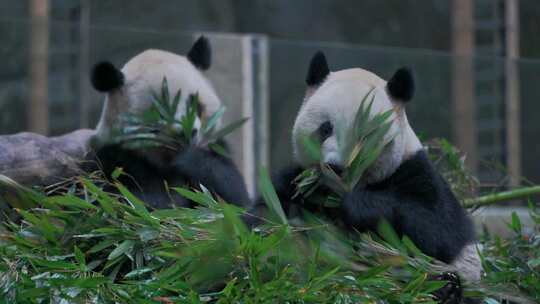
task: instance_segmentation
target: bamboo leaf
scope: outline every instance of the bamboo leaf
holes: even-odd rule
[[[151,216],[151,215],[145,206],[144,202],[143,202],[130,192],[126,187],[121,184],[117,182],[115,185],[125,198],[135,210],[138,214],[148,222],[154,226],[159,226],[159,220]]]
[[[177,93],[176,93],[172,103],[171,109],[171,113],[173,117],[175,116],[178,110],[178,108],[181,98],[181,92],[179,89]]]
[[[402,243],[401,242],[397,234],[393,228],[387,221],[383,219],[379,222],[377,230],[378,234],[387,242],[393,247],[399,249],[403,251]]]
[[[321,150],[321,146],[319,141],[315,140],[309,136],[303,136],[302,139],[302,143],[303,145],[310,162],[315,163],[319,163],[322,159]]]
[[[283,224],[288,224],[288,221],[282,208],[281,203],[277,195],[273,186],[269,175],[266,169],[264,167],[260,169],[259,182],[259,190],[266,204],[271,211],[276,214]]]
[[[114,201],[114,199],[91,182],[85,178],[81,178],[81,181],[88,191],[90,193],[96,196],[97,200],[103,209],[106,213],[113,217],[116,217],[116,213],[113,207]]]
[[[125,241],[124,241],[113,250],[109,255],[107,259],[110,261],[130,252],[131,252],[135,244],[135,242],[131,240],[127,240]]]
[[[205,125],[202,131],[203,131],[203,134],[208,134],[216,127],[217,123],[221,118],[225,112],[225,107],[223,106],[221,106],[216,112],[212,114],[212,115],[208,120]]]
[[[223,138],[230,133],[234,131],[240,127],[246,122],[250,119],[248,118],[244,118],[242,119],[234,122],[217,131],[212,133],[207,140],[208,142],[215,141],[219,139]]]
[[[169,97],[169,92],[167,78],[165,77],[164,76],[162,80],[161,93],[161,98],[160,100],[162,105],[169,106],[168,101],[169,103],[170,98]],[[165,118],[166,117],[169,117],[171,113],[170,114],[170,109],[164,109],[166,114]]]
[[[53,196],[47,197],[44,201],[51,204],[55,204],[66,207],[73,207],[79,209],[97,209],[97,207],[87,202],[86,201],[75,196],[70,194],[64,194],[66,195],[58,196]]]
[[[162,118],[168,121],[170,121],[170,117],[169,110],[165,107],[163,101],[162,103],[161,99],[155,99],[152,103],[152,105],[158,112]]]
[[[198,113],[197,108],[200,101],[198,95],[190,95],[187,102],[186,107],[186,111],[182,117],[180,118],[179,123],[181,127],[185,142],[186,145],[190,145],[193,135],[192,133],[195,125],[195,123],[198,117]]]
[[[75,257],[79,265],[81,271],[86,271],[87,267],[84,253],[76,246],[75,245],[74,250]]]
[[[215,143],[211,143],[207,145],[211,150],[220,155],[224,157],[230,158],[232,156],[228,152],[222,145]]]
[[[30,212],[23,210],[18,210],[19,214],[27,221],[34,225],[42,233],[44,238],[48,241],[52,243],[57,244],[58,240],[56,235],[62,231],[47,221],[40,218],[36,215]]]
[[[522,225],[519,217],[515,211],[513,211],[511,215],[511,224],[510,226],[513,231],[519,235],[521,235],[522,231]]]
[[[52,269],[74,270],[78,270],[78,266],[74,264],[69,262],[59,261],[53,261],[42,259],[36,258],[32,258],[34,259],[31,259],[34,264],[44,267]]]
[[[136,269],[128,273],[123,277],[127,278],[132,278],[140,276],[144,274],[152,272],[155,269],[152,267],[146,267],[142,268]]]
[[[90,254],[99,252],[109,247],[114,245],[116,242],[116,240],[112,239],[106,239],[93,246],[88,252]]]
[[[172,189],[179,193],[179,194],[187,199],[197,203],[201,205],[209,207],[213,205],[217,205],[217,202],[210,196],[204,193],[191,191],[184,188],[178,188],[174,187]]]

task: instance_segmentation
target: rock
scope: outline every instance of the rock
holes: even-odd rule
[[[0,136],[0,173],[7,176],[21,184],[30,186],[37,185],[48,185],[73,176],[81,172],[80,165],[85,158],[90,149],[89,144],[90,140],[94,134],[94,130],[86,129],[82,129],[57,137],[48,137],[33,133],[26,132],[9,135]]]

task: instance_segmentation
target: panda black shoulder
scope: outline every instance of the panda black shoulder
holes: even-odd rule
[[[157,178],[161,176],[165,173],[163,170],[132,150],[123,148],[120,144],[107,144],[97,148],[93,155],[101,168],[107,177],[110,177],[113,172],[116,168],[122,168],[128,171],[126,172],[135,178],[137,182],[143,182],[151,178]]]
[[[438,202],[439,190],[446,187],[446,183],[438,174],[433,166],[424,150],[420,150],[402,163],[394,173],[389,177],[377,183],[369,185],[368,188],[374,190],[385,190],[390,189],[400,195],[416,197],[425,202]]]

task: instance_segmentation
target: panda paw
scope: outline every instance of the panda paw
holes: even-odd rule
[[[444,286],[432,293],[436,301],[441,304],[457,304],[462,303],[463,299],[463,292],[460,279],[458,275],[454,273],[450,272],[446,272],[441,274],[431,276],[429,280],[438,281],[442,280],[449,282]]]

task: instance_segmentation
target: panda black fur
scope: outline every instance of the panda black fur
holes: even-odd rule
[[[195,129],[200,128],[200,121],[209,117],[219,109],[221,102],[210,84],[201,72],[209,68],[211,61],[211,53],[209,41],[202,36],[195,43],[186,57],[159,50],[147,50],[134,57],[119,71],[111,62],[103,62],[96,65],[91,74],[91,80],[95,89],[106,94],[105,105],[93,140],[95,153],[91,158],[95,159],[105,174],[109,177],[115,168],[120,167],[128,174],[120,176],[120,181],[149,204],[157,208],[165,208],[174,205],[189,207],[193,204],[172,191],[167,193],[165,183],[170,187],[185,186],[197,187],[201,184],[230,203],[246,206],[250,202],[242,175],[231,160],[207,148],[192,146],[177,152],[172,153],[163,149],[143,150],[128,149],[118,144],[112,143],[113,128],[122,128],[121,116],[128,112],[134,114],[142,113],[151,106],[152,92],[160,92],[163,77],[167,78],[170,96],[174,96],[180,89],[182,96],[177,114],[178,119],[185,113],[187,100],[193,94],[198,94],[201,105],[198,119],[195,124]],[[225,143],[219,143],[227,149]],[[197,138],[197,130],[193,134]]]
[[[273,183],[285,211],[289,217],[297,216],[306,208],[321,208],[303,202],[302,196],[293,197],[297,189],[293,179],[309,165],[311,160],[304,148],[302,136],[317,136],[321,142],[321,153],[323,161],[338,169],[344,164],[340,156],[335,131],[337,125],[344,127],[350,126],[363,97],[374,87],[375,98],[370,114],[392,110],[392,126],[386,138],[389,143],[373,166],[369,169],[353,191],[345,195],[340,208],[309,210],[325,212],[328,217],[345,223],[349,230],[376,231],[381,218],[387,220],[399,235],[407,235],[425,253],[446,263],[452,264],[457,272],[469,280],[478,280],[482,269],[475,245],[475,235],[473,223],[459,203],[447,183],[434,168],[416,135],[408,123],[403,104],[411,100],[414,93],[414,83],[411,71],[406,68],[399,69],[388,82],[370,72],[359,68],[330,72],[323,53],[318,52],[312,59],[306,79],[308,87],[304,101],[295,122],[292,139],[297,164],[284,169],[273,176]],[[264,216],[264,203],[260,199],[249,213]],[[248,216],[246,220],[250,225],[256,225],[258,221]]]

